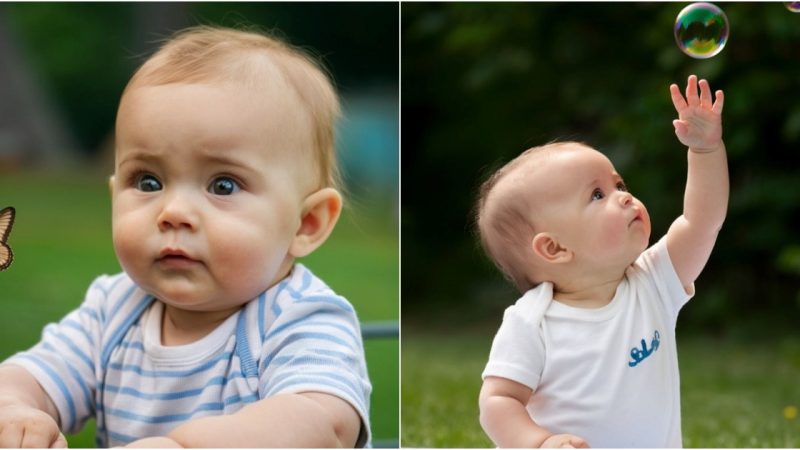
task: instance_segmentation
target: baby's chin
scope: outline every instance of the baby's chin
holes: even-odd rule
[[[176,309],[182,311],[200,314],[217,314],[223,312],[234,312],[253,299],[248,299],[240,301],[233,301],[227,298],[225,302],[207,298],[200,298],[200,296],[161,295],[153,295],[154,298],[168,306]]]
[[[156,299],[167,305],[184,311],[199,312],[215,312],[232,308],[238,303],[244,304],[253,298],[242,299],[238,302],[230,296],[226,296],[224,301],[219,301],[216,295],[212,294],[215,290],[194,279],[177,277],[157,282],[147,279],[139,281],[132,277],[143,290]]]

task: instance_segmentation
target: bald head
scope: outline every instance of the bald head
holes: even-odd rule
[[[476,211],[476,226],[483,249],[498,268],[523,293],[541,282],[536,273],[536,262],[531,246],[532,241],[541,226],[541,218],[554,194],[548,187],[547,179],[552,175],[547,163],[559,153],[592,148],[576,142],[560,142],[532,148],[527,150],[492,174],[481,186]]]

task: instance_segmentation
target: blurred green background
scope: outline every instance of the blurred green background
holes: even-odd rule
[[[708,60],[695,60],[679,52],[673,36],[675,17],[688,3],[625,3],[403,3],[401,12],[402,84],[402,306],[402,442],[404,446],[449,447],[492,446],[478,425],[478,393],[481,373],[503,311],[519,297],[484,257],[471,232],[471,208],[480,182],[492,171],[527,148],[557,139],[584,141],[608,155],[634,194],[647,205],[653,224],[652,242],[656,241],[681,212],[686,175],[686,149],[676,140],[671,122],[676,116],[667,89],[672,82],[684,87],[689,73],[709,80],[712,88],[726,91],[723,125],[730,165],[731,193],[728,216],[708,265],[696,284],[696,295],[681,313],[677,328],[682,385],[684,445],[694,447],[800,447],[800,388],[800,334],[797,330],[800,317],[800,152],[800,14],[791,13],[782,3],[720,3],[730,22],[730,37],[722,53]]]
[[[15,206],[18,216],[9,242],[16,256],[13,265],[0,275],[0,304],[4,312],[0,321],[0,360],[37,342],[44,324],[55,321],[80,304],[91,281],[100,274],[120,271],[112,248],[108,178],[113,170],[113,126],[119,95],[133,71],[171,32],[194,24],[253,25],[270,30],[317,55],[329,69],[342,97],[344,117],[336,133],[348,194],[345,211],[335,231],[323,247],[302,261],[353,303],[362,322],[399,320],[398,125],[398,4],[365,3],[1,3],[0,8],[0,207]],[[399,341],[394,338],[365,341],[372,390],[371,409],[373,439],[377,442],[396,441],[399,434]],[[80,434],[69,438],[71,446],[93,447],[93,423]]]

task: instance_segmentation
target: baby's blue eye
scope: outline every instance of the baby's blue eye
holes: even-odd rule
[[[160,182],[153,175],[147,174],[142,174],[136,178],[135,184],[137,189],[144,192],[152,192],[161,190],[162,186]]]
[[[217,195],[230,195],[240,190],[239,184],[231,178],[227,177],[216,177],[212,182],[208,189],[210,193]]]
[[[592,192],[591,196],[591,200],[600,200],[604,198],[604,195],[602,191],[598,188],[597,188]]]
[[[623,192],[628,192],[628,190],[624,182],[620,182],[618,183],[617,184],[617,189]]]

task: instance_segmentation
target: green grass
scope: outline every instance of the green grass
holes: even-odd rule
[[[795,332],[787,332],[786,337],[773,341],[740,342],[732,339],[719,339],[701,336],[679,337],[678,345],[681,374],[683,439],[685,447],[800,447],[800,418],[791,419],[784,416],[786,406],[800,407],[800,339]],[[410,447],[495,447],[482,431],[479,424],[477,400],[481,382],[480,375],[487,359],[493,333],[483,330],[473,333],[435,333],[414,328],[404,323],[402,354],[402,445]]]
[[[402,427],[401,445],[405,447],[426,447],[430,448],[445,447],[494,447],[481,430],[478,420],[478,394],[480,387],[480,377],[491,343],[491,336],[457,333],[432,333],[409,327],[404,321],[402,353]]]
[[[107,187],[107,176],[95,173],[35,173],[0,174],[0,208],[13,205],[17,210],[17,218],[9,242],[15,254],[14,264],[7,271],[0,273],[0,304],[4,312],[0,321],[0,360],[36,343],[45,324],[58,320],[81,302],[90,283],[99,274],[120,272],[111,243],[110,202]],[[302,261],[335,290],[353,302],[361,321],[399,320],[398,230],[388,204],[374,201],[365,207],[346,209],[332,236],[320,249]],[[365,347],[373,390],[371,401],[371,422],[374,439],[396,439],[399,434],[398,340],[367,340]],[[70,446],[89,447],[94,445],[93,425],[89,424],[80,434],[70,437]]]

